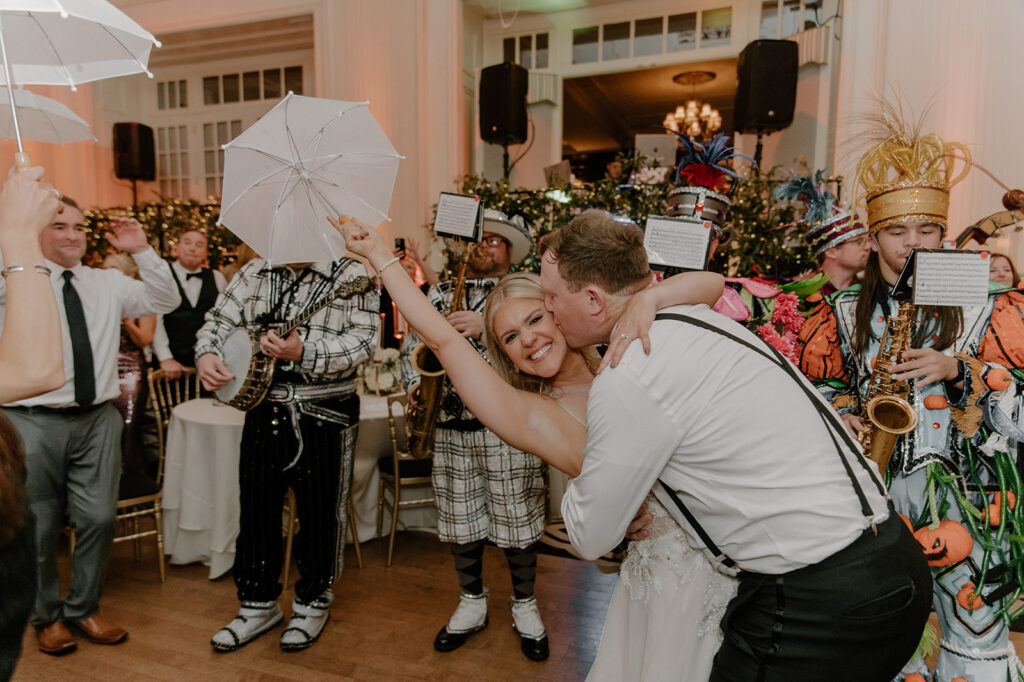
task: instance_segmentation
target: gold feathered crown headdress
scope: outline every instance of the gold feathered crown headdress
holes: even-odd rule
[[[970,152],[964,144],[957,142],[946,142],[936,133],[921,134],[922,120],[911,125],[905,119],[902,110],[884,102],[881,115],[878,119],[880,141],[862,157],[857,167],[855,184],[862,188],[865,196],[869,230],[872,234],[890,225],[907,222],[926,222],[938,224],[945,228],[947,220],[950,188],[965,178],[972,164]]]

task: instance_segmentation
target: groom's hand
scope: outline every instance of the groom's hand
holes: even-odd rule
[[[645,501],[638,510],[626,531],[626,538],[630,540],[642,540],[648,537],[649,533],[646,528],[653,520],[653,516],[647,512],[647,504]]]

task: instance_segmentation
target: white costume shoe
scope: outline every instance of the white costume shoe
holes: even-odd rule
[[[297,597],[293,599],[293,614],[280,639],[280,645],[283,650],[294,651],[306,649],[316,642],[329,619],[329,612],[334,596],[331,591],[327,590],[312,602],[307,604],[299,601]]]
[[[469,636],[485,628],[488,623],[487,609],[488,591],[485,587],[483,593],[479,595],[461,594],[459,605],[446,626],[442,627],[434,641],[434,647],[437,651],[446,652],[452,651],[463,645]]]
[[[211,640],[211,644],[217,652],[228,652],[235,651],[283,622],[283,615],[277,602],[243,602],[237,616],[226,626],[218,631]]]
[[[511,609],[514,628],[521,638],[521,650],[526,657],[536,661],[542,661],[547,659],[549,655],[549,646],[547,636],[535,598],[533,596],[523,599],[511,599]]]

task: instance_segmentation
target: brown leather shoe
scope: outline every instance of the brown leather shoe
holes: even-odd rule
[[[94,643],[110,645],[117,644],[125,640],[128,636],[128,632],[105,618],[98,613],[89,618],[77,621],[67,621],[78,630],[90,641]]]
[[[54,655],[61,655],[69,653],[75,649],[77,645],[72,634],[62,622],[58,621],[43,628],[37,629],[37,641],[39,650],[47,654]]]

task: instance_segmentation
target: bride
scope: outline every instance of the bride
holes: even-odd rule
[[[650,345],[646,335],[657,309],[683,303],[713,305],[722,293],[723,277],[702,271],[677,275],[633,297],[602,364],[596,353],[571,350],[544,305],[545,293],[536,275],[521,272],[506,276],[490,294],[484,312],[485,344],[493,369],[433,307],[401,267],[391,267],[396,260],[379,232],[343,216],[332,223],[345,238],[348,248],[369,261],[410,325],[441,361],[462,400],[483,423],[509,445],[534,454],[572,477],[581,471],[586,435],[586,402],[595,373],[619,359],[632,339],[640,338],[646,352]],[[592,681],[649,679],[706,682],[721,639],[718,623],[735,590],[735,580],[716,571],[701,553],[687,546],[682,530],[652,495],[645,504],[653,519],[646,538],[632,543],[614,591],[597,657],[587,679]]]

